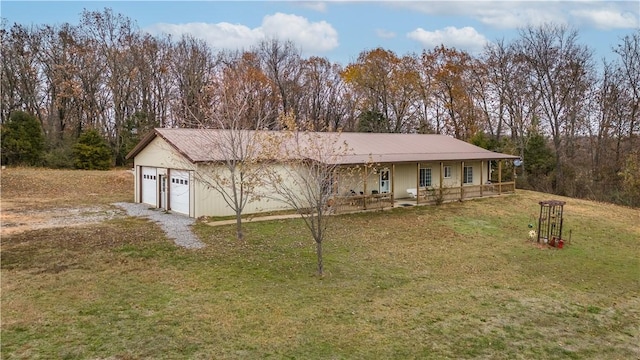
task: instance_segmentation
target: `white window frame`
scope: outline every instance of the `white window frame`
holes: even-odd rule
[[[443,178],[448,179],[450,179],[452,176],[452,167],[450,166],[444,166],[443,169]]]
[[[473,166],[465,166],[463,170],[463,184],[472,184],[473,182]]]
[[[420,168],[419,177],[419,187],[428,187],[432,186],[432,173],[431,168]]]

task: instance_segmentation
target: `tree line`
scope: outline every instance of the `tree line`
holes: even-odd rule
[[[108,150],[109,164],[119,166],[127,165],[126,154],[153,127],[225,128],[230,123],[248,129],[280,129],[284,117],[295,119],[296,129],[320,131],[348,131],[446,134],[492,150],[520,155],[524,164],[516,169],[518,186],[569,196],[584,197],[636,206],[640,205],[640,29],[612,43],[613,60],[596,60],[590,47],[581,43],[577,30],[553,23],[522,28],[515,40],[490,43],[481,54],[473,55],[458,49],[440,46],[417,53],[400,55],[383,48],[364,50],[346,67],[321,57],[304,57],[291,41],[267,38],[252,48],[239,51],[221,51],[194,37],[153,36],[140,30],[131,18],[107,10],[83,12],[77,25],[27,25],[1,23],[1,85],[2,161],[6,164],[24,163],[57,167],[77,167],[81,147],[77,143],[86,132],[96,132]],[[19,157],[24,131],[14,131],[25,118],[21,111],[35,118],[41,129],[42,143],[32,148],[43,152],[35,157]]]

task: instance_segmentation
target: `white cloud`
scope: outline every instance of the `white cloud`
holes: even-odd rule
[[[305,51],[316,53],[328,51],[334,49],[339,45],[337,32],[330,24],[325,21],[321,21],[312,23],[305,18],[300,16],[280,13],[275,13],[277,14],[265,16],[262,25],[262,30],[265,35],[269,37],[276,37],[283,40],[291,40],[299,46]]]
[[[471,27],[456,28],[454,27],[447,27],[441,30],[429,31],[419,28],[407,34],[408,38],[415,40],[421,43],[424,48],[429,49],[442,45],[447,47],[465,50],[471,53],[475,53],[481,51],[488,41],[484,36]]]
[[[252,29],[242,24],[232,24],[224,22],[214,24],[208,23],[197,23],[175,24],[159,23],[145,29],[153,34],[166,33],[178,38],[185,34],[189,34],[197,38],[203,39],[213,47],[219,49],[246,49],[257,44],[262,40],[269,38],[277,38],[284,41],[290,40],[295,44],[306,54],[319,54],[336,48],[339,44],[337,31],[327,21],[312,22],[301,16],[280,13],[264,16],[261,26]]]
[[[502,29],[511,29],[524,27],[530,25],[536,26],[545,23],[553,23],[562,25],[579,24],[588,25],[603,29],[620,28],[637,28],[639,24],[640,8],[635,1],[610,1],[577,0],[573,1],[430,1],[418,1],[396,2],[390,3],[390,6],[401,7],[431,15],[456,16],[465,16],[490,26]]]
[[[325,2],[307,1],[303,1],[301,2],[294,2],[297,4],[302,7],[315,11],[320,12],[326,12],[327,8],[327,4]]]
[[[376,29],[376,35],[381,38],[386,39],[396,38],[396,33],[394,32],[383,29]]]
[[[588,10],[575,10],[571,12],[572,15],[587,22],[600,29],[616,29],[637,28],[640,26],[638,17],[630,12],[623,12],[612,9],[600,9]]]
[[[525,7],[514,7],[510,9],[481,8],[477,10],[474,15],[481,23],[497,28],[504,29],[510,29],[522,27],[530,25],[535,26],[541,25],[545,23],[566,24],[567,20],[565,16],[562,12],[557,12],[552,9]]]
[[[190,35],[196,38],[202,39],[212,46],[219,49],[240,49],[249,47],[264,38],[262,32],[256,29],[251,29],[243,25],[223,22],[218,24],[200,23],[172,24],[159,23],[145,29],[153,34],[164,33],[169,34],[179,39],[184,35]]]

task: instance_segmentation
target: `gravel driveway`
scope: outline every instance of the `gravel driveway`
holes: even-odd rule
[[[175,244],[190,249],[199,249],[205,246],[193,233],[189,227],[195,222],[195,219],[183,215],[167,213],[162,210],[158,210],[149,209],[149,205],[137,203],[115,203],[114,205],[125,210],[129,216],[140,217],[145,217],[159,224],[169,238],[174,240]]]

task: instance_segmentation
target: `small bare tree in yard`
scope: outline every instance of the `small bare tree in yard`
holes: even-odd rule
[[[330,216],[333,211],[336,192],[337,181],[336,177],[340,169],[340,161],[342,157],[348,154],[349,149],[346,143],[340,143],[339,134],[300,131],[296,128],[295,123],[291,116],[287,116],[283,122],[286,129],[280,134],[279,139],[272,142],[283,155],[282,164],[278,171],[269,171],[268,176],[269,188],[278,200],[284,202],[299,213],[310,231],[316,244],[317,264],[318,275],[322,277],[324,272],[323,259],[323,240],[325,239]]]
[[[247,204],[260,198],[256,189],[263,185],[264,173],[267,162],[263,155],[262,146],[264,133],[251,129],[261,129],[266,126],[264,122],[270,118],[270,108],[268,104],[271,98],[268,80],[258,67],[253,53],[231,55],[225,60],[215,80],[215,85],[211,90],[214,107],[208,116],[208,126],[216,127],[218,130],[206,130],[202,132],[207,139],[203,143],[210,147],[206,151],[211,152],[218,161],[206,165],[198,174],[198,180],[221,195],[225,203],[235,212],[238,240],[242,240],[244,236],[242,228],[242,214]]]

